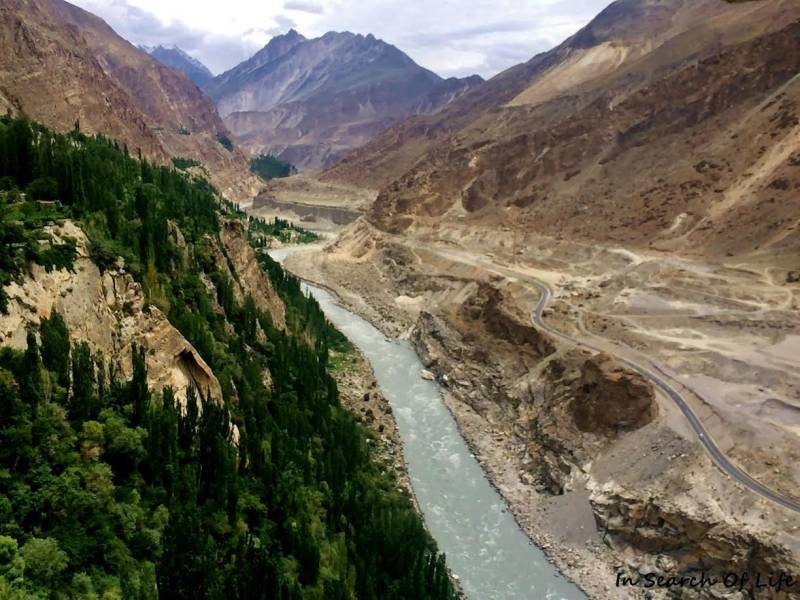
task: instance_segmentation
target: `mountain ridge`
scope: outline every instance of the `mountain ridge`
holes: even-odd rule
[[[251,198],[259,183],[249,172],[246,159],[239,150],[229,151],[218,141],[229,135],[212,101],[181,73],[160,63],[122,38],[103,19],[61,0],[7,0],[0,8],[0,102],[5,108],[63,131],[72,129],[78,120],[83,131],[102,133],[125,143],[133,150],[140,148],[144,156],[166,165],[173,156],[199,160],[208,167],[213,183],[230,199],[241,201]]]
[[[182,72],[188,78],[199,87],[214,77],[213,73],[199,60],[193,57],[176,45],[168,46],[161,45],[154,47],[142,47],[147,53],[166,66],[174,68]]]
[[[277,36],[252,57],[206,84],[203,88],[216,103],[226,124],[243,145],[254,153],[270,152],[301,166],[314,167],[330,162],[343,153],[364,143],[381,130],[395,122],[412,114],[434,112],[481,81],[478,77],[444,80],[434,73],[421,67],[399,49],[370,35],[331,31],[318,38],[308,39],[293,29],[286,34]]]
[[[792,121],[796,85],[786,81],[792,69],[778,49],[792,47],[792,26],[800,17],[800,7],[791,2],[726,3],[719,0],[648,2],[620,0],[601,13],[596,20],[561,45],[503,73],[461,96],[436,115],[411,118],[384,132],[323,173],[321,180],[381,190],[370,218],[381,227],[395,232],[451,214],[452,219],[496,224],[502,210],[514,210],[516,224],[533,223],[551,235],[588,236],[615,243],[654,244],[717,253],[755,251],[772,234],[742,230],[744,223],[718,212],[716,206],[761,206],[776,194],[768,182],[787,177],[780,162],[762,164],[761,156],[771,145],[793,147],[791,129],[775,129],[774,123]],[[730,174],[720,174],[715,182],[693,183],[693,165],[709,160],[711,154],[730,163]],[[734,173],[766,168],[764,188],[743,189]],[[760,98],[776,121],[756,120],[753,103]],[[700,198],[714,198],[714,193],[741,200],[703,205]],[[782,212],[769,209],[784,226],[792,226],[786,205]],[[725,131],[745,128],[749,132],[731,143]],[[752,87],[751,68],[760,74],[764,88]],[[696,86],[679,92],[665,81]],[[674,128],[659,127],[657,114]],[[710,79],[704,83],[696,76],[698,68]],[[582,214],[584,219],[565,219],[564,214]],[[770,144],[757,141],[769,130]],[[596,218],[601,227],[581,225]],[[612,189],[625,196],[625,202],[616,199]],[[687,184],[702,186],[687,194]],[[732,230],[742,234],[725,241]],[[703,95],[706,88],[719,96]],[[715,235],[703,236],[710,226]],[[743,72],[731,71],[738,64]]]

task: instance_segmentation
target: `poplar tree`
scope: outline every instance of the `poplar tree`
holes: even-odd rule
[[[68,330],[62,315],[54,309],[49,318],[42,319],[40,326],[40,332],[42,344],[41,351],[42,360],[45,367],[56,374],[59,385],[68,390],[70,383],[70,343]]]

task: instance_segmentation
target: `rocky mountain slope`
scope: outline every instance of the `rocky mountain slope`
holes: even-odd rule
[[[383,189],[372,213],[373,222],[392,231],[402,231],[416,222],[461,219],[489,224],[506,221],[537,229],[541,233],[664,248],[694,249],[715,254],[748,252],[767,247],[778,250],[797,245],[797,220],[788,197],[800,182],[797,168],[798,136],[798,24],[800,5],[791,1],[729,3],[719,0],[650,2],[641,0],[619,0],[562,45],[504,73],[459,98],[438,114],[409,120],[385,132],[324,174],[323,179]]]
[[[153,48],[142,48],[146,51],[154,58],[166,66],[179,70],[188,78],[199,87],[214,77],[210,70],[199,60],[191,56],[177,46],[166,46],[160,45]]]
[[[267,46],[251,58],[206,84],[204,88],[217,103],[221,114],[238,141],[253,152],[270,152],[298,166],[313,167],[329,164],[347,152],[365,143],[383,129],[410,115],[433,113],[482,81],[478,76],[445,80],[418,65],[398,49],[370,35],[330,32],[320,38],[308,40],[292,29],[287,34],[273,38]]]
[[[233,200],[249,199],[259,184],[249,172],[245,158],[238,150],[229,151],[218,141],[229,135],[212,102],[182,74],[163,65],[119,36],[101,19],[62,0],[8,0],[0,8],[0,108],[38,120],[60,130],[72,129],[78,120],[83,131],[100,132],[126,143],[132,151],[139,147],[145,155],[161,162],[168,162],[171,157],[185,157],[201,161],[208,169],[215,184]]]
[[[758,2],[620,0],[560,46],[469,91],[437,114],[406,119],[323,173],[321,185],[353,185],[380,190],[370,211],[321,253],[292,257],[286,265],[296,273],[333,288],[352,307],[391,334],[409,337],[427,366],[447,388],[445,399],[476,454],[530,535],[595,598],[720,598],[725,589],[624,590],[614,587],[615,574],[663,574],[800,572],[799,515],[736,483],[716,466],[676,403],[623,363],[646,364],[673,384],[731,462],[773,491],[794,498],[798,487],[798,338],[800,215],[795,198],[800,188],[800,6],[795,2]],[[795,598],[799,589],[768,591],[745,583],[743,595],[755,598]],[[553,330],[533,325],[545,285],[552,294],[542,316]]]

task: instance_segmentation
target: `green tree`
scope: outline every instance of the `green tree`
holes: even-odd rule
[[[50,201],[58,199],[59,193],[58,184],[56,180],[51,177],[42,177],[34,180],[26,187],[25,192],[29,199],[34,200],[39,200]]]
[[[22,581],[25,568],[25,562],[23,558],[20,554],[17,540],[8,536],[0,535],[0,576],[10,584],[13,584]]]
[[[45,399],[43,378],[42,377],[42,364],[35,333],[31,328],[27,333],[26,342],[27,344],[22,364],[20,387],[22,399],[27,402],[31,409],[32,414],[36,415],[39,407]]]
[[[147,374],[144,348],[140,347],[134,347],[132,351],[133,374],[132,379],[129,385],[129,401],[132,408],[132,414],[131,421],[134,426],[138,426],[144,424],[148,412],[150,401],[150,395],[147,384]]]
[[[54,309],[49,318],[42,319],[40,326],[40,332],[42,345],[41,354],[42,360],[45,367],[56,374],[58,383],[66,390],[70,384],[70,342],[68,330],[62,315]]]
[[[56,540],[51,538],[40,539],[32,538],[22,546],[20,552],[25,564],[24,571],[26,576],[45,586],[52,586],[60,574],[67,568],[68,558],[65,552],[61,550]]]
[[[88,344],[81,342],[72,347],[72,391],[69,404],[70,419],[81,422],[96,418],[99,411],[99,403],[96,393],[95,365]]]

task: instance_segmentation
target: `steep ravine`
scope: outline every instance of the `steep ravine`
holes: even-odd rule
[[[633,577],[650,573],[682,577],[704,571],[721,577],[729,573],[800,575],[797,518],[735,486],[714,467],[695,440],[675,428],[671,412],[658,403],[651,386],[607,356],[595,357],[563,346],[531,327],[525,308],[534,302],[520,286],[457,263],[421,264],[414,249],[356,226],[321,254],[293,257],[286,264],[293,272],[334,289],[349,308],[371,319],[385,334],[409,337],[424,363],[446,387],[445,398],[467,442],[528,533],[567,575],[579,582],[592,597],[795,598],[798,592],[757,589],[745,581],[740,595],[720,584],[704,588],[640,589],[615,587],[618,572]]]

